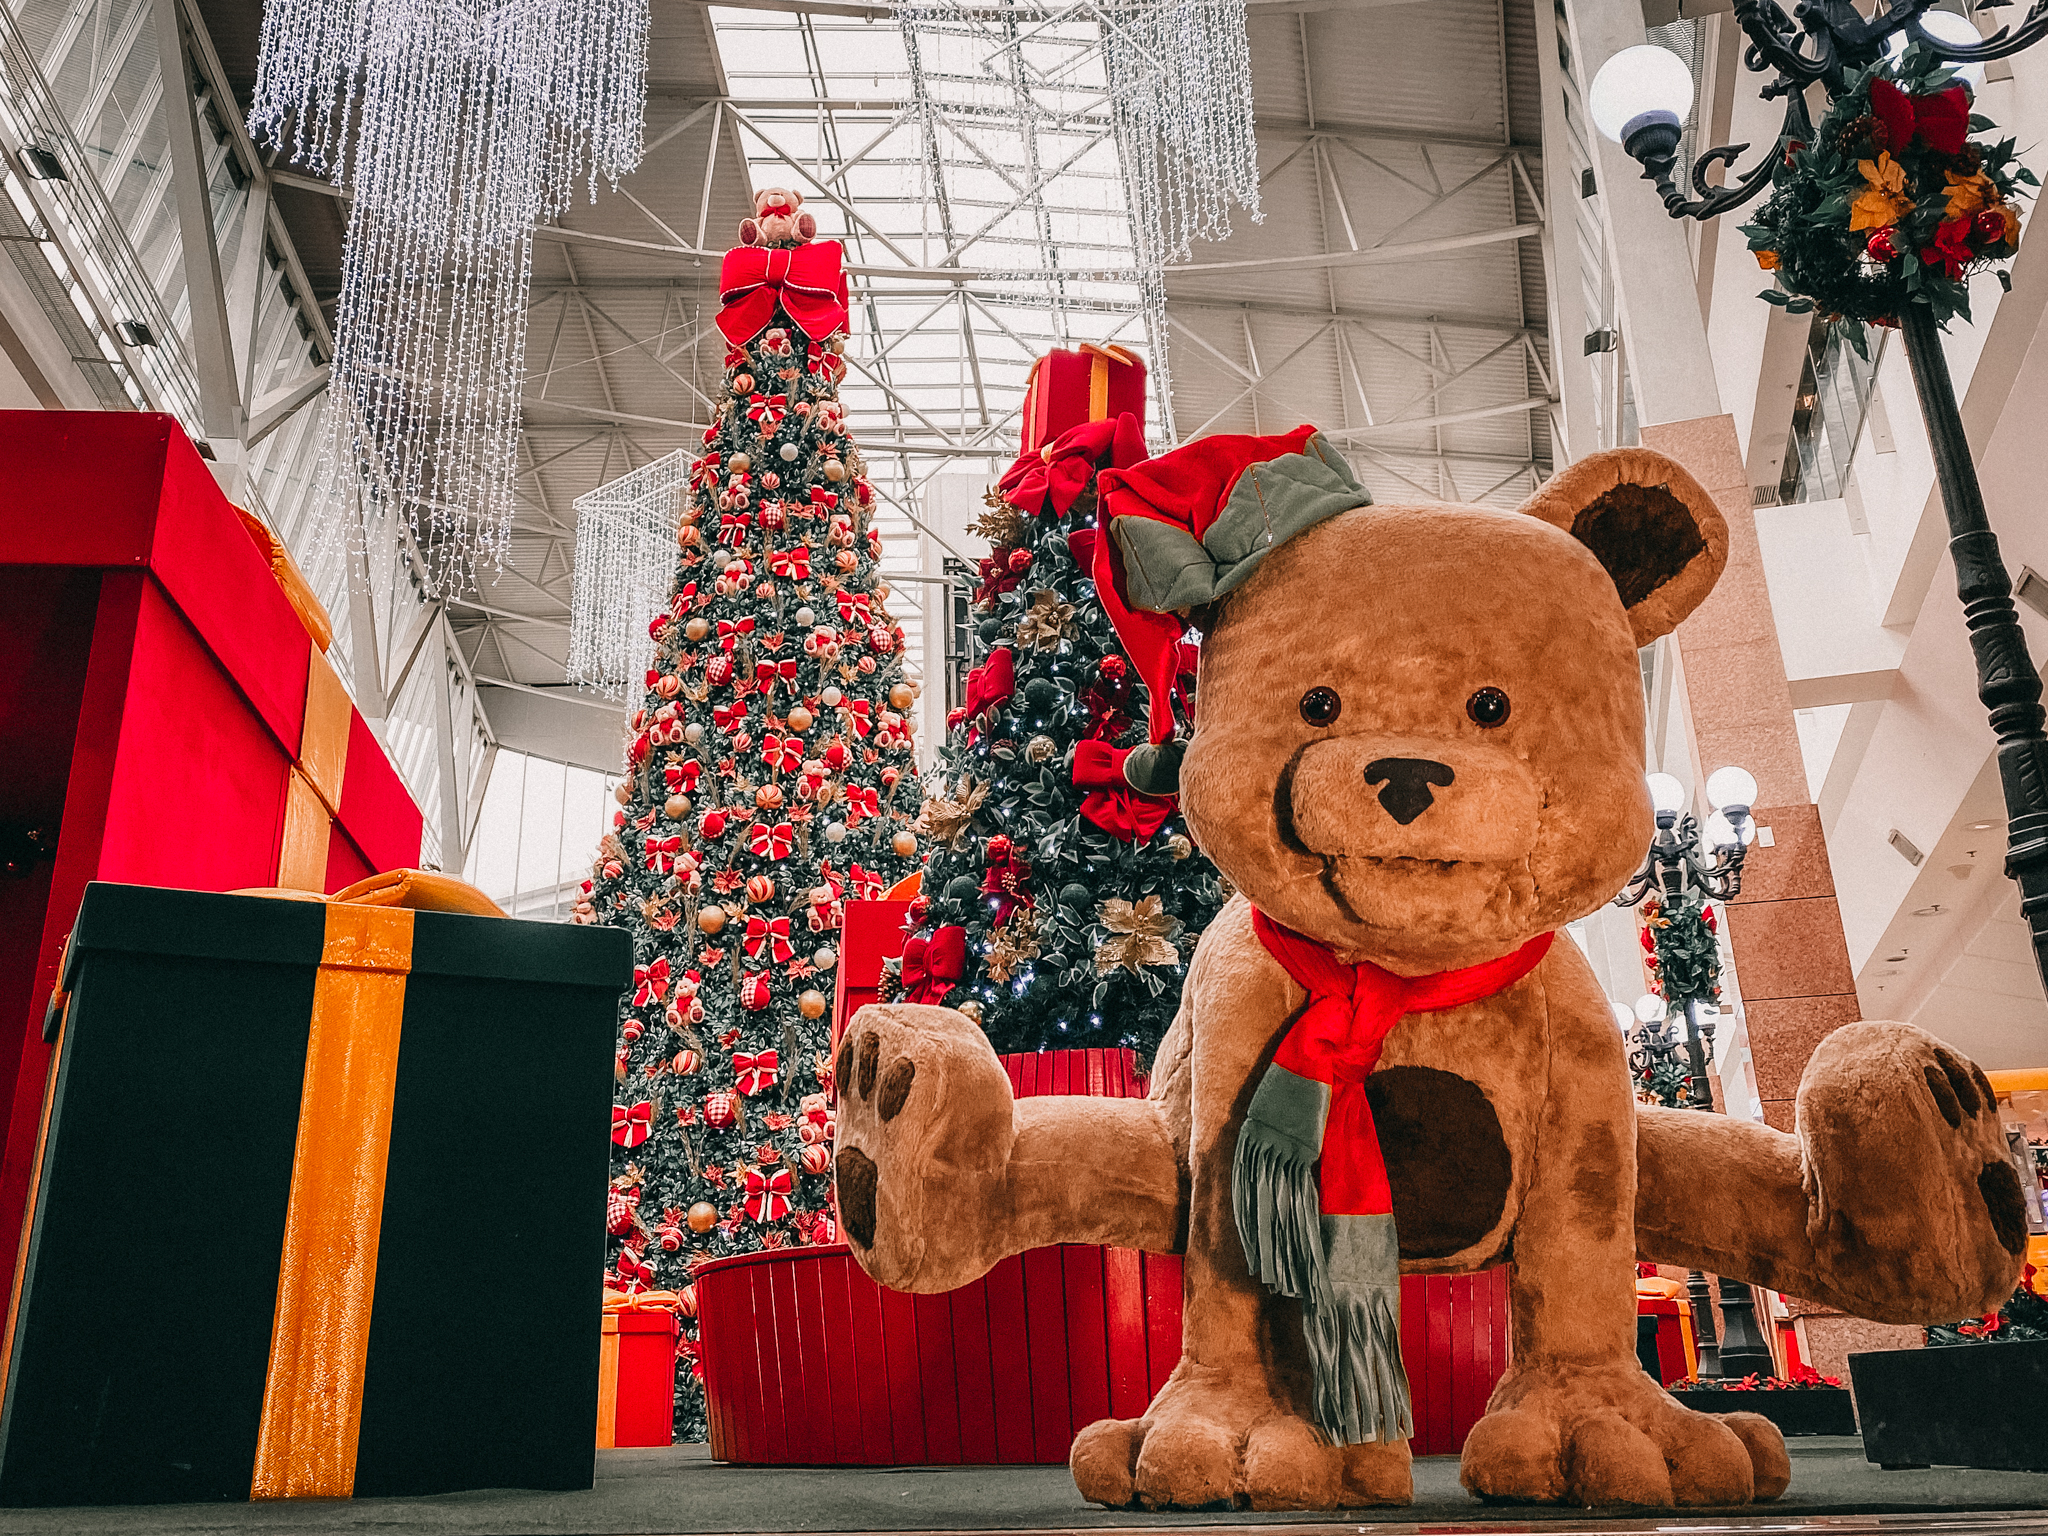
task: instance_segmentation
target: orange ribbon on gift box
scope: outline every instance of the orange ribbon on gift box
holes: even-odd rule
[[[1138,357],[1127,349],[1113,344],[1083,343],[1077,351],[1090,360],[1089,393],[1089,421],[1107,419],[1111,365],[1128,367],[1141,365]],[[1027,381],[1026,395],[1022,410],[1023,430],[1022,452],[1036,452],[1043,444],[1038,432],[1038,404],[1042,369],[1047,359],[1042,357],[1033,362]]]

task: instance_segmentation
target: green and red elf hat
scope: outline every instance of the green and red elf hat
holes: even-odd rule
[[[1139,792],[1162,796],[1174,793],[1185,744],[1177,738],[1172,699],[1186,612],[1219,599],[1247,579],[1273,547],[1321,521],[1372,501],[1347,464],[1311,424],[1279,436],[1219,435],[1206,437],[1131,467],[1102,470],[1097,481],[1103,537],[1096,542],[1091,573],[1101,602],[1149,693],[1148,741],[1125,758],[1124,775]]]

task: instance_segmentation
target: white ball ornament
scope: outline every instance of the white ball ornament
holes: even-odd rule
[[[831,969],[836,963],[837,957],[836,950],[829,945],[821,947],[815,951],[813,958],[813,964],[816,969],[821,971]]]
[[[787,463],[794,463],[799,455],[799,449],[795,443],[786,442],[779,448],[779,454],[782,460]]]
[[[847,834],[847,829],[843,823],[835,821],[827,824],[824,830],[825,840],[829,843],[836,844],[842,842]]]
[[[827,686],[820,695],[821,701],[826,707],[836,708],[843,702],[844,696],[841,690],[835,686]]]
[[[810,627],[815,621],[816,615],[809,606],[799,607],[794,614],[794,622],[800,627]]]
[[[694,746],[701,743],[703,736],[703,728],[701,724],[693,722],[685,727],[684,738],[687,743]]]

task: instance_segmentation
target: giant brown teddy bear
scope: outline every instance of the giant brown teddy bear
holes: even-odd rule
[[[1866,1022],[1838,1029],[1815,1050],[1798,1093],[1795,1135],[1725,1116],[1638,1106],[1609,1006],[1575,943],[1546,937],[1609,900],[1639,864],[1650,837],[1638,648],[1669,632],[1707,596],[1725,561],[1726,527],[1708,496],[1677,463],[1639,448],[1600,453],[1559,473],[1516,511],[1459,505],[1374,506],[1335,452],[1307,427],[1282,439],[1208,439],[1125,472],[1105,471],[1097,583],[1141,672],[1188,615],[1202,632],[1199,723],[1177,772],[1187,823],[1239,892],[1200,940],[1146,1100],[1014,1097],[976,1025],[945,1007],[874,1005],[854,1018],[837,1059],[839,1206],[858,1261],[883,1285],[923,1293],[962,1286],[1011,1253],[1071,1241],[1186,1254],[1185,1353],[1143,1416],[1086,1427],[1070,1455],[1080,1493],[1103,1505],[1313,1508],[1404,1503],[1412,1497],[1404,1380],[1384,1341],[1400,1273],[1451,1273],[1511,1265],[1513,1361],[1462,1452],[1464,1486],[1488,1499],[1593,1505],[1729,1505],[1778,1496],[1791,1475],[1781,1435],[1759,1415],[1706,1416],[1681,1408],[1637,1364],[1633,1281],[1638,1257],[1728,1275],[1888,1322],[1977,1315],[2010,1295],[2024,1242],[2022,1202],[1983,1073],[1915,1026]],[[1178,749],[1169,705],[1129,772],[1141,788],[1167,788]]]

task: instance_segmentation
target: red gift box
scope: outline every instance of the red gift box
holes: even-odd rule
[[[27,878],[0,881],[0,1091],[12,1108],[0,1178],[0,1238],[12,1272],[50,1055],[40,1026],[64,943],[89,880],[219,891],[284,885],[335,892],[373,873],[418,863],[422,816],[315,641],[317,604],[303,620],[285,591],[275,549],[260,549],[174,418],[158,414],[0,411],[0,457],[9,469],[0,509],[0,758],[0,825],[53,835],[53,857],[32,860]]]
[[[667,1446],[673,1443],[674,1400],[679,1324],[672,1297],[663,1292],[637,1298],[608,1296],[602,1335],[597,1445],[601,1448]]]
[[[1146,371],[1143,361],[1121,347],[1086,344],[1077,351],[1054,350],[1033,363],[1023,409],[1022,452],[1033,453],[1070,428],[1089,421],[1104,420],[1129,412],[1142,423],[1145,417]]]

